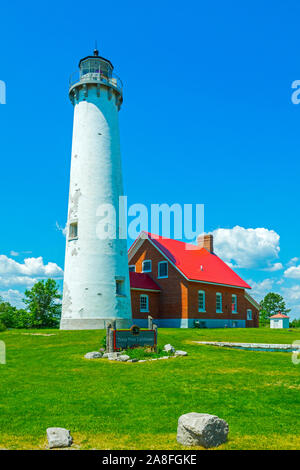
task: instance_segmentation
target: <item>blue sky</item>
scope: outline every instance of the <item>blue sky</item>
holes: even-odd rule
[[[282,293],[293,308],[293,316],[300,316],[299,179],[300,107],[291,103],[291,82],[300,78],[299,41],[299,3],[295,1],[203,2],[196,1],[102,2],[86,5],[76,1],[16,2],[2,5],[0,34],[1,54],[0,77],[7,85],[7,105],[0,105],[1,138],[0,143],[1,167],[0,199],[2,209],[0,243],[0,296],[19,302],[26,285],[42,276],[62,277],[65,238],[55,225],[64,226],[66,221],[73,110],[68,98],[68,77],[76,69],[80,58],[91,53],[97,38],[100,54],[111,60],[124,83],[124,102],[120,115],[120,121],[124,184],[129,203],[205,203],[205,231],[215,231],[217,253],[230,263],[245,280],[251,280],[256,298],[271,290]]]

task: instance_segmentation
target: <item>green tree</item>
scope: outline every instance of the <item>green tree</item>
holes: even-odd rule
[[[288,308],[287,310],[285,302],[283,298],[280,294],[275,294],[277,293],[269,292],[260,303],[260,312],[259,316],[261,325],[262,324],[270,323],[269,322],[271,316],[280,313],[287,314],[291,311]]]
[[[61,297],[58,284],[51,278],[46,281],[43,280],[38,282],[29,290],[25,290],[25,297],[23,300],[31,316],[32,322],[32,327],[39,328],[54,328],[58,326],[61,314],[61,306],[60,302]]]

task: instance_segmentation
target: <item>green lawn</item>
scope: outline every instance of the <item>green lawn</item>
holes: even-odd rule
[[[86,352],[99,349],[104,332],[94,331],[76,331],[72,332],[53,330],[11,331],[0,334],[0,340],[5,341],[7,348],[7,365],[0,365],[0,448],[14,449],[45,448],[45,432],[47,427],[58,426],[69,428],[74,438],[74,448],[87,449],[184,449],[176,441],[177,420],[181,414],[193,411],[215,414],[228,421],[230,428],[229,441],[219,449],[300,449],[299,419],[300,415],[300,365],[292,364],[291,353],[246,351],[195,345],[192,340],[220,340],[289,343],[300,339],[300,330],[288,331],[263,329],[194,330],[159,329],[159,345],[171,342],[177,349],[187,350],[190,356],[164,361],[125,364],[101,360],[87,360],[83,357]],[[36,332],[53,336],[28,335]]]

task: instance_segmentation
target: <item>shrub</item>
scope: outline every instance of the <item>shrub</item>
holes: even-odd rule
[[[6,330],[6,327],[4,323],[0,320],[0,332],[2,332]]]

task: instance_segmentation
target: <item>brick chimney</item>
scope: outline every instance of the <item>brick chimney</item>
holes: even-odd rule
[[[202,234],[197,237],[198,247],[207,249],[210,253],[213,253],[213,235],[211,234]]]

